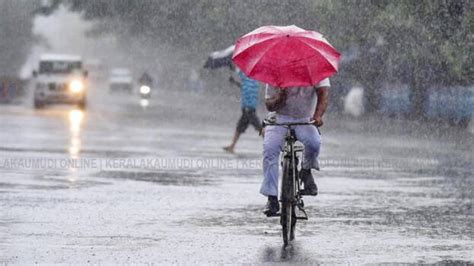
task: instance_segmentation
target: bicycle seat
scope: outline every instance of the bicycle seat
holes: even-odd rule
[[[304,150],[304,146],[302,145],[295,145],[294,148],[295,151],[298,152],[303,151]]]
[[[297,152],[303,152],[304,150],[304,146],[302,145],[297,145],[299,144],[292,146],[294,147],[294,151]],[[284,152],[284,147],[282,147],[280,151],[283,152]]]

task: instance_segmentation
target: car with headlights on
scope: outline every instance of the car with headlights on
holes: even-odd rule
[[[86,107],[88,84],[88,72],[83,69],[82,57],[73,55],[49,54],[40,55],[39,68],[37,71],[33,71],[34,93],[34,108],[41,108],[48,104],[76,104],[83,109]]]
[[[112,93],[122,93],[131,94],[133,90],[133,78],[130,70],[126,68],[114,68],[110,71],[109,76],[109,92]]]

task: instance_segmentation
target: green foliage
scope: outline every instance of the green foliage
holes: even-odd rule
[[[2,0],[0,3],[0,23],[1,27],[0,36],[0,76],[16,76],[19,69],[28,55],[30,45],[33,41],[32,24],[33,26],[33,12],[36,7],[34,2],[26,0]]]
[[[381,66],[374,66],[366,63],[371,60],[367,58],[357,61],[358,65],[382,68],[382,72],[387,78],[393,78],[392,74],[401,72],[401,68],[425,68],[436,73],[435,77],[425,78],[424,83],[465,84],[473,84],[472,62],[473,14],[472,1],[465,0],[449,1],[422,1],[401,0],[397,1],[320,1],[316,6],[327,19],[336,18],[335,24],[325,25],[333,38],[336,37],[337,46],[347,48],[348,45],[356,45],[366,50],[371,49],[377,49],[384,62]],[[364,73],[354,73],[359,76]],[[362,50],[363,54],[368,52]],[[415,75],[420,73],[411,73]]]
[[[205,0],[162,0],[158,1],[150,0],[133,1],[125,0],[63,0],[72,10],[82,12],[85,18],[96,21],[109,26],[100,28],[105,32],[112,31],[126,38],[138,37],[150,42],[160,42],[183,48],[185,53],[201,55],[213,50],[222,48],[234,42],[236,38],[259,26],[269,24],[293,24],[322,32],[340,50],[344,52],[354,47],[358,52],[360,57],[350,64],[344,65],[351,80],[362,82],[374,86],[381,79],[424,84],[472,84],[473,70],[472,54],[473,32],[473,1],[465,0],[442,0],[424,1],[402,0],[393,1],[385,0],[347,0],[343,1],[309,0],[294,1],[290,0],[273,1],[267,0],[255,1],[251,0],[229,1]]]

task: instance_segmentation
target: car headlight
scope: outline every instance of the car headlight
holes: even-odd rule
[[[148,86],[141,86],[140,89],[140,93],[143,94],[149,94],[151,90],[152,89]]]
[[[74,93],[79,93],[83,91],[84,87],[83,83],[79,80],[74,80],[70,82],[69,86],[69,90]]]

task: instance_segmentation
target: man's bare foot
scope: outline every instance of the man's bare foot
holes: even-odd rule
[[[223,147],[223,151],[224,149],[225,151],[230,153],[234,153],[234,151],[233,147],[229,146],[225,147]]]

